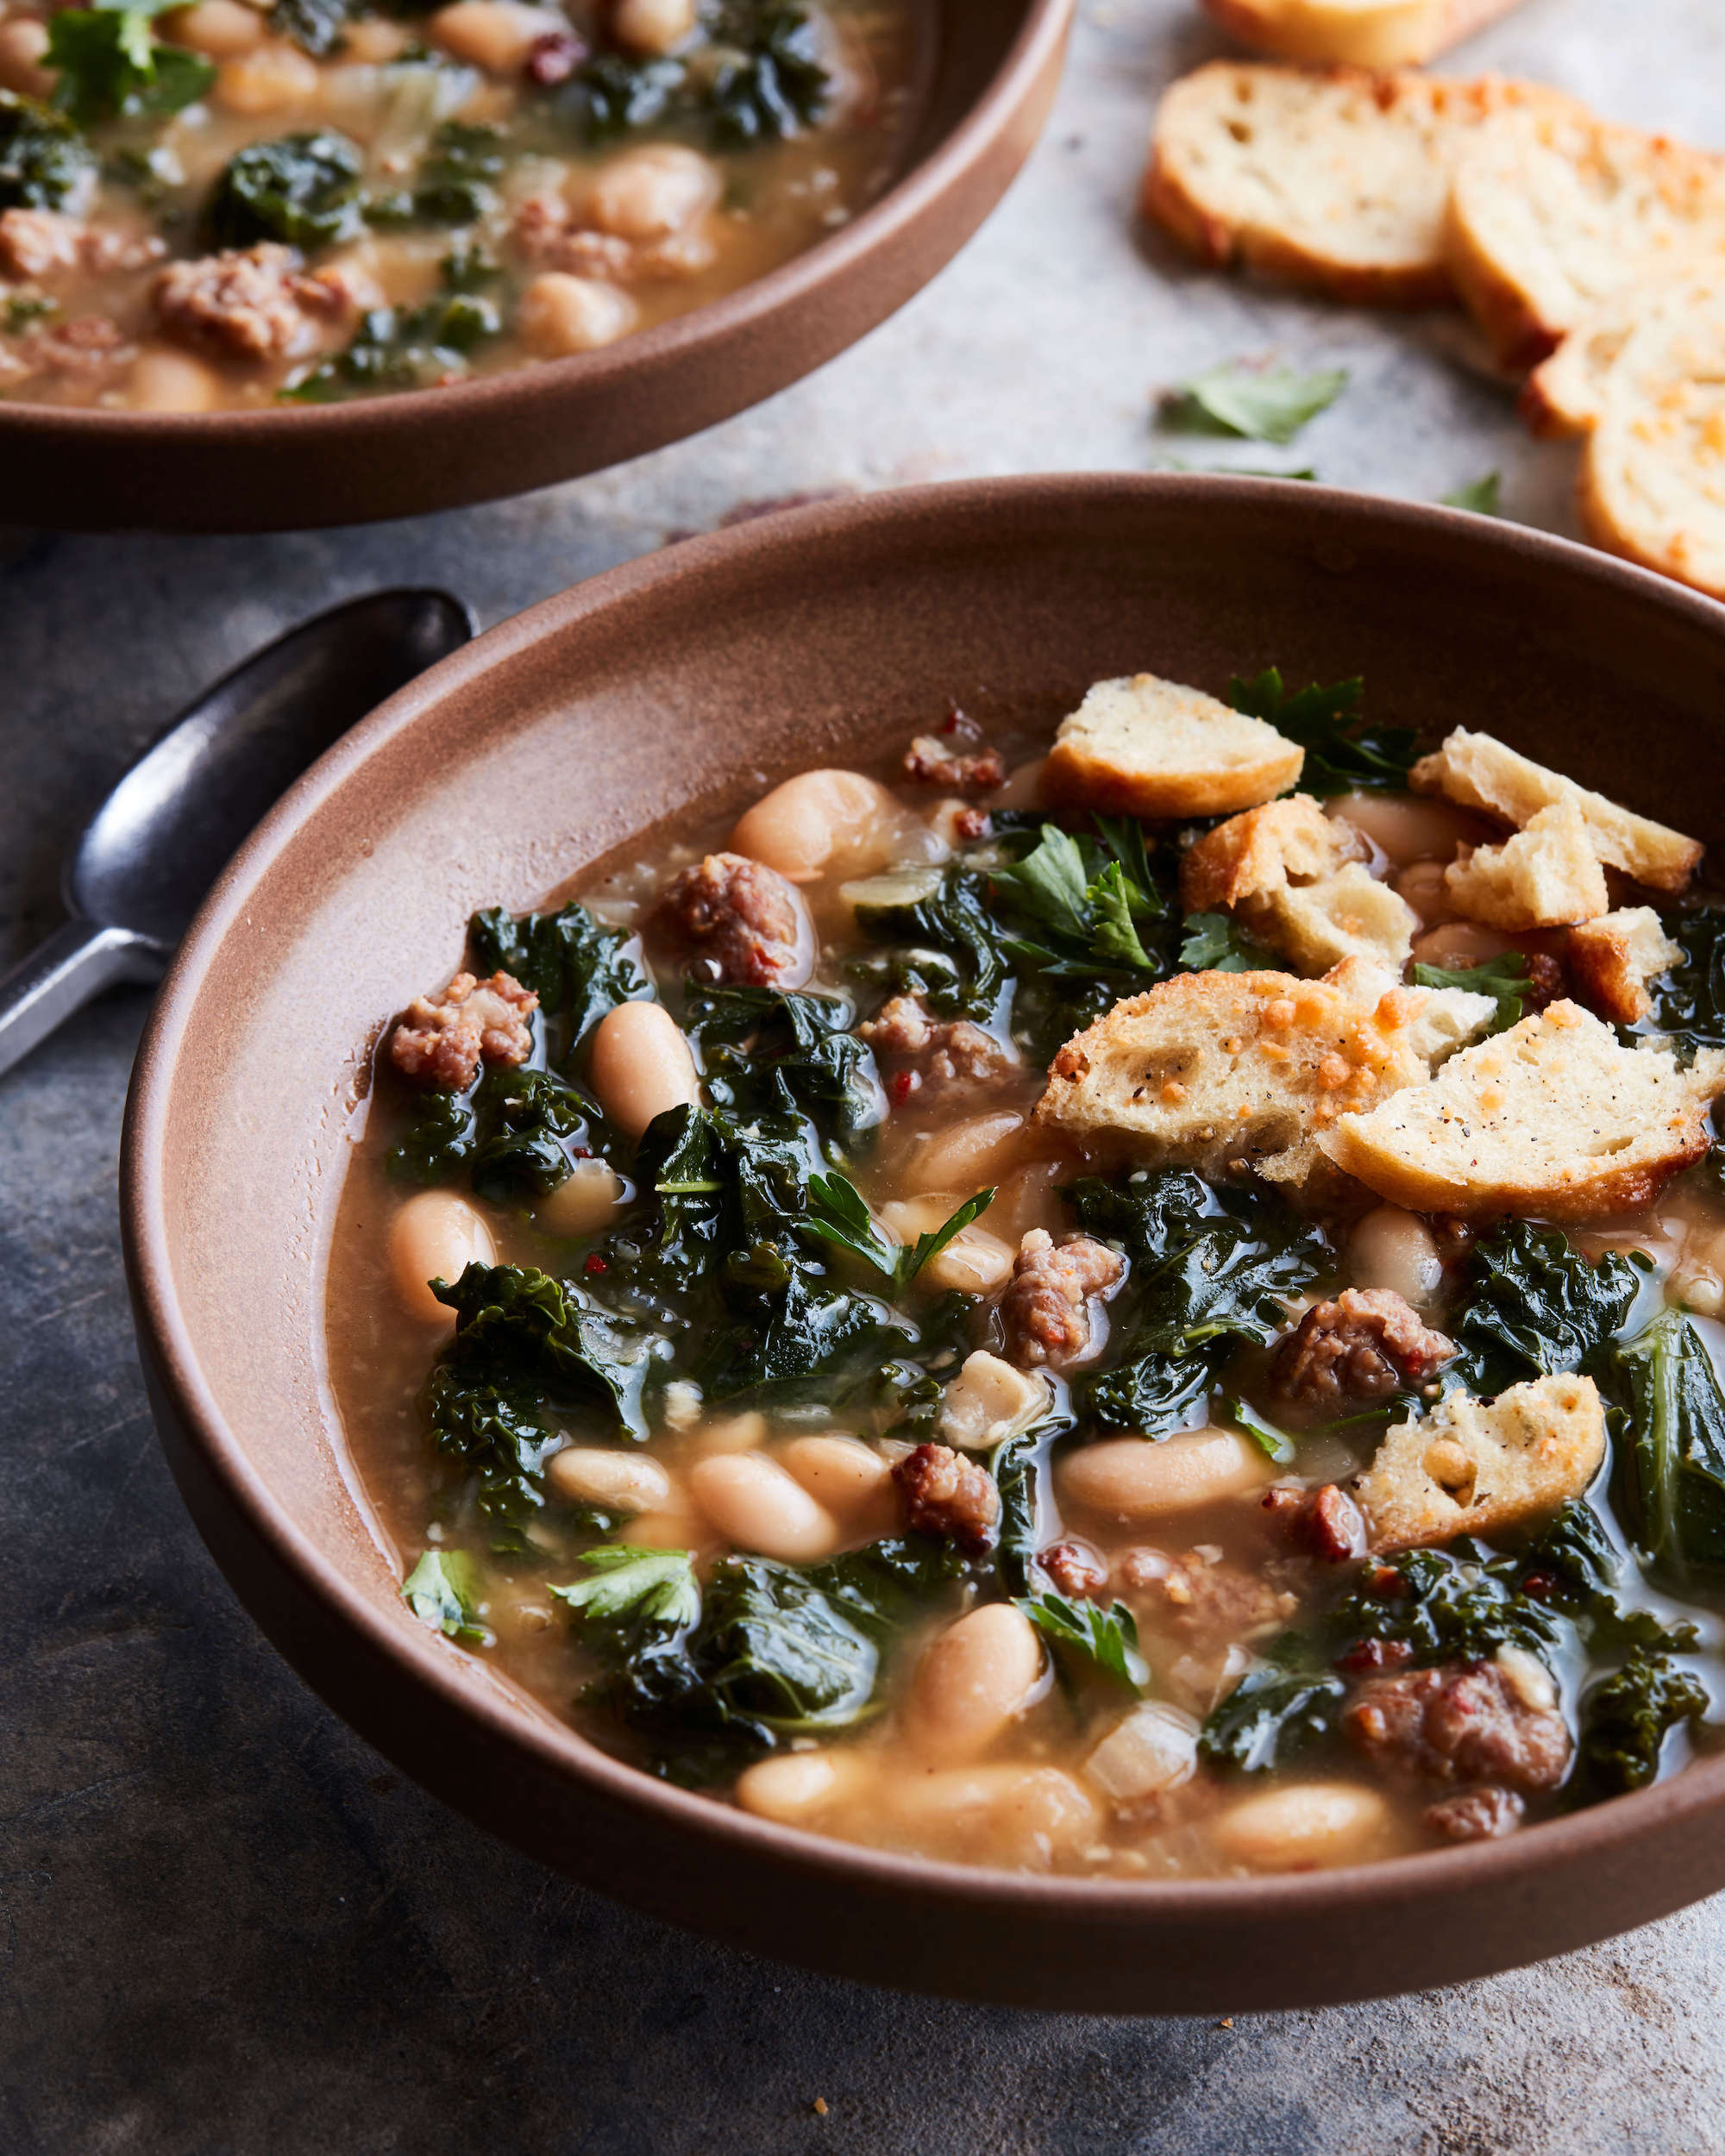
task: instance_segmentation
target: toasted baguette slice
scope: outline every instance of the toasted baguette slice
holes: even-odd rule
[[[1181,866],[1182,900],[1187,911],[1236,910],[1258,937],[1306,974],[1320,975],[1348,958],[1370,959],[1393,968],[1399,979],[1420,922],[1411,909],[1389,886],[1374,879],[1358,858],[1364,848],[1351,826],[1327,817],[1310,796],[1293,795],[1230,818],[1188,850]]]
[[[1605,913],[1610,905],[1605,879],[1581,812],[1573,800],[1565,799],[1542,810],[1501,845],[1476,847],[1446,869],[1445,887],[1452,906],[1466,918],[1512,931],[1586,921]]]
[[[1457,289],[1503,363],[1525,368],[1540,361],[1596,308],[1628,285],[1676,272],[1725,248],[1725,160],[1670,140],[1609,123],[1574,106],[1502,114],[1472,135],[1458,156],[1444,228],[1443,249]]]
[[[1665,935],[1658,914],[1650,907],[1615,911],[1571,929],[1565,953],[1566,969],[1578,993],[1602,1018],[1621,1024],[1632,1024],[1647,1016],[1652,1007],[1647,984],[1683,958],[1682,948]]]
[[[1717,599],[1725,599],[1725,382],[1716,379],[1672,383],[1654,405],[1617,398],[1590,436],[1582,461],[1578,492],[1581,522],[1595,545]]]
[[[1513,1213],[1575,1219],[1596,1219],[1649,1203],[1669,1178],[1709,1150],[1708,1109],[1725,1087],[1725,1050],[1702,1050],[1686,1070],[1665,1048],[1622,1046],[1611,1029],[1572,1001],[1560,1000],[1501,1034],[1453,1056],[1427,1086],[1404,1093],[1369,1112],[1347,1113],[1318,1140],[1331,1161],[1390,1202],[1414,1211],[1470,1215]]]
[[[1567,100],[1539,86],[1488,78],[1470,83],[1349,69],[1314,72],[1258,64],[1214,62],[1174,84],[1158,107],[1141,207],[1203,260],[1220,266],[1236,260],[1349,302],[1416,307],[1443,304],[1454,297],[1443,240],[1450,172],[1467,135],[1494,113]]]
[[[1594,1381],[1578,1376],[1552,1376],[1514,1386],[1489,1402],[1453,1392],[1423,1418],[1416,1414],[1387,1432],[1370,1466],[1352,1482],[1352,1490],[1365,1516],[1370,1550],[1379,1556],[1446,1542],[1461,1534],[1489,1536],[1509,1528],[1532,1525],[1585,1491],[1603,1461],[1606,1418]]]
[[[1488,735],[1458,727],[1446,738],[1440,749],[1414,765],[1410,781],[1416,791],[1440,794],[1464,806],[1482,810],[1518,827],[1525,827],[1542,810],[1565,800],[1574,801],[1586,822],[1593,849],[1601,862],[1653,888],[1678,893],[1686,888],[1704,851],[1700,843],[1625,808],[1534,761]]]
[[[1211,1173],[1247,1165],[1278,1181],[1299,1185],[1327,1169],[1312,1141],[1346,1109],[1370,1106],[1397,1088],[1426,1081],[1427,1069],[1400,1026],[1386,1025],[1333,986],[1267,972],[1183,974],[1114,1007],[1107,1016],[1067,1043],[1055,1059],[1036,1118],[1096,1154],[1140,1163],[1189,1163]]]
[[[1601,423],[1615,398],[1625,398],[1643,409],[1657,404],[1674,383],[1718,379],[1725,373],[1725,268],[1628,285],[1578,323],[1527,379],[1520,398],[1521,416],[1535,434],[1546,436],[1588,433]]]
[[[1309,65],[1346,65],[1371,69],[1420,66],[1521,3],[1519,0],[1204,0],[1211,14],[1239,41],[1279,58]]]
[[[1047,800],[1098,811],[1154,818],[1215,815],[1264,802],[1297,780],[1305,752],[1263,720],[1246,716],[1195,688],[1145,674],[1096,683],[1060,727],[1043,774],[1043,791]]]

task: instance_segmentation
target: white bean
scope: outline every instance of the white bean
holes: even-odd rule
[[[425,1190],[409,1199],[395,1215],[389,1232],[389,1255],[398,1294],[410,1314],[426,1323],[452,1327],[455,1314],[436,1299],[428,1284],[433,1277],[455,1282],[470,1261],[489,1265],[496,1263],[496,1246],[485,1220],[467,1201],[449,1191]]]
[[[1049,1382],[1038,1372],[1023,1371],[988,1351],[979,1350],[968,1356],[955,1380],[946,1388],[938,1422],[938,1437],[947,1445],[971,1450],[989,1450],[1038,1420],[1050,1404]]]
[[[1077,1449],[1063,1458],[1057,1473],[1062,1501],[1132,1525],[1201,1507],[1255,1489],[1270,1480],[1276,1470],[1254,1442],[1233,1430],[1214,1427],[1182,1432],[1157,1442],[1132,1436],[1107,1439]]]
[[[695,1503],[720,1535],[738,1550],[791,1563],[807,1563],[829,1556],[841,1547],[845,1538],[834,1517],[774,1459],[753,1451],[709,1457],[699,1461],[690,1472],[689,1485]]]
[[[735,1798],[742,1810],[787,1826],[806,1823],[842,1799],[861,1777],[860,1764],[852,1755],[831,1749],[797,1753],[782,1753],[761,1760],[743,1771],[735,1787]]]
[[[990,798],[989,806],[1003,810],[1032,809],[1042,805],[1042,785],[1046,758],[1040,757],[1015,768],[1009,773],[1004,783]]]
[[[1438,925],[1415,937],[1411,949],[1415,961],[1440,968],[1453,968],[1471,966],[1513,949],[1526,949],[1527,939],[1474,923],[1458,920]]]
[[[1004,1764],[888,1775],[875,1809],[893,1841],[906,1842],[928,1855],[964,1858],[1010,1868],[1046,1869],[1051,1860],[1093,1846],[1099,1830],[1098,1807],[1079,1782],[1058,1767]]]
[[[45,100],[52,92],[58,77],[42,65],[50,40],[47,25],[34,17],[19,16],[0,22],[0,88]]]
[[[697,1513],[683,1494],[676,1493],[665,1510],[643,1514],[625,1521],[618,1532],[618,1539],[632,1546],[702,1552],[717,1547],[716,1538],[706,1520]]]
[[[690,1443],[693,1456],[698,1457],[753,1451],[765,1444],[770,1431],[766,1416],[758,1411],[746,1411],[739,1414],[705,1423],[696,1431]]]
[[[1418,916],[1423,928],[1431,928],[1454,921],[1458,916],[1448,893],[1446,879],[1447,862],[1436,860],[1417,861],[1395,875],[1392,887]]]
[[[794,1439],[778,1452],[778,1460],[800,1485],[837,1520],[850,1541],[874,1541],[893,1534],[900,1525],[900,1502],[888,1461],[870,1447],[847,1435],[812,1435]]]
[[[731,849],[776,869],[794,883],[809,883],[828,875],[867,876],[890,866],[940,858],[944,851],[937,837],[877,782],[851,770],[822,769],[798,774],[773,789],[740,818],[731,837]]]
[[[912,1152],[901,1174],[905,1188],[917,1193],[962,1192],[967,1195],[986,1187],[1018,1163],[1027,1144],[1037,1142],[1025,1115],[1017,1110],[1000,1109],[974,1116],[943,1128]]]
[[[216,371],[197,357],[166,346],[150,345],[141,349],[125,382],[126,401],[131,409],[174,412],[192,412],[215,409],[223,400],[224,385]]]
[[[304,105],[316,94],[320,82],[317,63],[296,46],[282,41],[272,41],[221,62],[212,95],[215,103],[228,111],[252,117]]]
[[[1031,1231],[1040,1228],[1057,1238],[1070,1227],[1070,1211],[1057,1194],[1072,1183],[1081,1170],[1070,1156],[1052,1158],[1033,1160],[1004,1175],[998,1185],[996,1197],[983,1217],[990,1231],[1016,1248]]]
[[[536,1225],[551,1235],[579,1238],[594,1233],[612,1217],[624,1188],[614,1170],[603,1159],[576,1159],[563,1181],[535,1206],[534,1216]]]
[[[904,1726],[907,1742],[924,1757],[950,1763],[973,1758],[988,1749],[1033,1701],[1044,1679],[1044,1658],[1038,1632],[1011,1602],[987,1603],[963,1615],[935,1638],[924,1652],[915,1670],[905,1708]]]
[[[1428,1304],[1443,1282],[1443,1267],[1434,1237],[1419,1216],[1390,1205],[1382,1205],[1365,1213],[1352,1229],[1348,1245],[1349,1272],[1357,1286],[1394,1292],[1415,1308]]]
[[[925,1263],[920,1276],[938,1290],[987,1294],[1002,1287],[1010,1276],[1017,1250],[980,1225],[971,1225],[960,1231],[943,1249]],[[913,1245],[921,1234],[936,1232],[964,1200],[957,1195],[940,1194],[928,1198],[889,1201],[878,1208],[881,1223],[904,1244]]]
[[[598,230],[637,243],[650,243],[687,229],[717,204],[724,185],[718,168],[695,151],[671,143],[653,143],[626,150],[609,160],[594,179],[586,199],[585,216]]]
[[[530,351],[543,358],[567,356],[601,348],[625,335],[635,325],[639,313],[632,296],[614,285],[558,271],[547,271],[531,279],[522,292],[516,316],[517,329]]]
[[[163,38],[179,46],[218,60],[251,52],[264,41],[265,23],[258,11],[237,0],[194,0],[194,4],[173,9],[160,18]]]
[[[440,9],[429,19],[428,30],[431,41],[455,58],[496,74],[513,73],[523,68],[538,41],[549,34],[567,34],[568,22],[560,11],[522,4],[520,0],[453,0],[455,3]]]
[[[699,1105],[699,1086],[688,1043],[667,1010],[654,1002],[630,1002],[612,1009],[596,1028],[592,1045],[590,1071],[592,1085],[606,1115],[632,1138],[638,1139],[656,1116],[676,1106]]]
[[[552,1456],[545,1464],[544,1474],[556,1495],[568,1501],[610,1507],[636,1514],[648,1514],[665,1508],[672,1495],[671,1477],[657,1461],[644,1454],[599,1447],[569,1447]]]
[[[694,0],[618,0],[607,25],[612,36],[630,51],[659,56],[671,52],[690,37],[697,23]]]
[[[1354,825],[1380,847],[1393,866],[1400,868],[1429,856],[1452,857],[1460,843],[1477,840],[1483,827],[1479,818],[1446,801],[1403,799],[1377,793],[1356,793],[1334,799],[1327,806],[1328,815]]]
[[[1387,1852],[1394,1839],[1394,1820],[1387,1802],[1377,1793],[1355,1783],[1309,1782],[1289,1784],[1247,1799],[1221,1815],[1212,1830],[1215,1847],[1226,1861],[1258,1871],[1281,1872],[1328,1868],[1363,1861]]]

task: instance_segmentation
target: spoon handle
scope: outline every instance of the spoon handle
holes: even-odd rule
[[[147,982],[160,978],[163,960],[145,941],[124,929],[72,919],[58,927],[30,956],[0,979],[0,1073],[9,1068],[73,1012],[107,987],[123,981]]]

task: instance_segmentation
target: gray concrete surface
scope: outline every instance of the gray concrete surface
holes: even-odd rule
[[[303,1689],[241,1614],[182,1514],[145,1412],[124,1298],[113,1195],[120,1112],[145,998],[116,993],[0,1084],[0,2156],[447,2151],[630,2156],[1348,2156],[1725,2151],[1725,1901],[1520,1976],[1383,2005],[1219,2024],[1036,2016],[873,1994],[744,1959],[572,1888],[478,1834],[396,1776]],[[1314,461],[1325,479],[1427,498],[1498,468],[1510,515],[1567,530],[1570,454],[1526,441],[1504,397],[1456,365],[1437,326],[1386,323],[1198,275],[1132,231],[1128,211],[1154,91],[1216,47],[1184,0],[1088,0],[1058,110],[1027,175],[972,248],[920,299],[840,362],[750,416],[623,470],[515,503],[369,530],[256,540],[38,538],[0,553],[0,962],[56,918],[55,863],[89,804],[186,694],[288,621],[380,580],[445,580],[494,620],[570,581],[763,496],[1009,469]],[[1468,58],[1555,79],[1621,116],[1725,145],[1725,9],[1709,0],[1533,0]],[[1210,361],[1264,351],[1353,370],[1349,393],[1286,455],[1151,436],[1151,393]]]

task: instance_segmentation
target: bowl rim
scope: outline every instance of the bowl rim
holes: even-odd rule
[[[981,95],[930,154],[913,161],[855,217],[780,265],[710,301],[591,352],[513,367],[438,388],[431,404],[456,420],[502,419],[560,386],[580,387],[598,394],[685,359],[706,346],[748,331],[862,266],[875,252],[912,232],[987,152],[1057,53],[1070,28],[1078,0],[1025,0],[1019,31]],[[147,425],[161,442],[256,447],[314,430],[325,446],[336,446],[345,436],[394,436],[412,429],[414,411],[425,410],[425,392],[402,390],[336,402],[190,413],[108,410],[0,400],[0,444],[9,435],[71,435],[86,447],[119,442]]]
[[[280,1567],[399,1677],[401,1711],[416,1691],[506,1748],[627,1809],[642,1808],[719,1858],[728,1847],[751,1850],[793,1868],[938,1893],[944,1901],[1005,1911],[1060,1908],[1123,1929],[1147,1920],[1237,1927],[1273,1912],[1292,1917],[1335,1905],[1431,1903],[1460,1887],[1504,1883],[1609,1852],[1725,1803],[1725,1753],[1696,1758],[1670,1779],[1502,1838],[1327,1871],[1208,1879],[1123,1880],[994,1871],[875,1849],[757,1818],[721,1801],[677,1788],[612,1757],[502,1680],[491,1689],[473,1683],[470,1658],[428,1626],[405,1630],[385,1618],[274,1505],[201,1374],[176,1293],[166,1214],[162,1144],[177,1060],[192,1031],[204,974],[223,939],[243,918],[254,883],[292,847],[306,819],[423,713],[540,641],[703,568],[844,542],[857,527],[912,523],[930,512],[958,519],[1019,507],[1077,517],[1107,503],[1218,499],[1299,515],[1316,508],[1407,533],[1452,531],[1466,518],[1477,547],[1506,560],[1542,559],[1597,587],[1628,593],[1717,638],[1725,661],[1725,606],[1643,568],[1555,535],[1444,506],[1303,482],[1219,475],[1074,473],[969,478],[794,507],[675,543],[601,572],[505,619],[411,682],[349,731],[294,784],[248,838],[212,888],[165,977],[143,1032],[127,1102],[119,1182],[122,1238],[141,1349],[201,1462]]]

